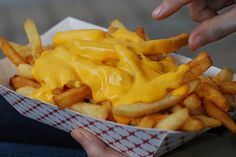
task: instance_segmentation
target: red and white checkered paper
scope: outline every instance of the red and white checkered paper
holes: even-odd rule
[[[97,119],[68,110],[59,110],[56,106],[23,96],[9,89],[8,81],[15,73],[15,69],[7,59],[0,60],[0,94],[22,115],[57,128],[69,132],[75,128],[84,128],[103,140],[108,145],[118,151],[128,156],[135,157],[151,157],[155,156],[158,157],[171,150],[196,137],[199,134],[191,133],[170,131],[154,129],[146,129],[123,125],[107,121]],[[92,28],[105,29],[91,24],[72,18],[67,18],[51,29],[42,36],[42,40],[44,45],[51,43],[51,39],[55,32],[76,29],[85,29]],[[181,64],[186,62],[190,59],[176,54],[173,55]],[[213,67],[206,73],[210,75],[217,73],[220,69]]]

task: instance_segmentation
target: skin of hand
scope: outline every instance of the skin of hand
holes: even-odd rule
[[[176,12],[186,5],[188,5],[189,12],[192,19],[200,24],[191,32],[189,39],[189,46],[193,51],[207,44],[218,40],[236,31],[236,11],[235,0],[164,0],[160,5],[160,6],[155,9],[152,14],[155,19],[160,20],[168,17]],[[229,6],[233,7],[230,10],[222,14],[219,14],[218,11]]]
[[[123,154],[121,154],[109,147],[101,140],[97,137],[91,133],[83,129],[74,129],[71,133],[72,137],[78,142],[79,142],[87,153],[89,157],[125,157]]]

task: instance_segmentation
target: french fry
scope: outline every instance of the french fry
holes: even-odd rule
[[[205,127],[210,128],[218,127],[222,125],[222,123],[218,120],[214,118],[206,116],[207,115],[201,114],[200,115],[192,116],[195,118],[199,119],[204,123]]]
[[[233,79],[233,73],[232,69],[225,68],[221,70],[217,75],[212,78],[212,81],[219,83],[220,82],[226,82],[234,80]]]
[[[141,118],[136,118],[132,119],[129,123],[129,125],[136,126],[140,123],[143,117],[139,117]]]
[[[86,85],[82,85],[78,88],[72,88],[59,95],[55,95],[53,98],[57,106],[62,109],[66,107],[69,107],[74,104],[79,102],[83,102],[86,98],[90,98],[92,94],[91,91],[91,89]]]
[[[203,107],[201,105],[199,108],[193,109],[190,110],[191,115],[194,115],[205,114],[205,111]]]
[[[167,117],[169,116],[166,114],[160,114],[156,113],[158,114],[153,114],[145,116],[139,120],[138,124],[136,125],[137,127],[148,128],[153,128],[155,125],[156,124],[158,123]]]
[[[234,121],[232,119],[228,114],[221,110],[214,104],[211,101],[204,99],[204,101],[203,105],[208,115],[216,119],[217,119],[222,122],[223,125],[231,131],[231,132],[236,133],[236,125]]]
[[[2,51],[6,57],[8,57],[11,61],[11,62],[17,66],[20,64],[26,64],[25,60],[20,56],[17,52],[9,43],[5,38],[0,38],[1,46]]]
[[[226,82],[218,83],[218,87],[219,86],[221,92],[225,94],[234,94],[232,95],[236,94],[236,81],[228,81],[230,82]]]
[[[120,20],[116,19],[117,20],[113,20],[110,25],[109,30],[115,28],[120,29],[118,28],[126,29],[126,28],[122,22]]]
[[[141,120],[138,124],[137,127],[148,128],[152,128],[155,124],[156,123],[154,115],[149,115],[147,116],[146,116],[143,118]]]
[[[228,105],[226,100],[222,93],[216,88],[212,85],[208,83],[203,83],[205,82],[201,83],[199,87],[197,88],[196,92],[199,97],[204,98],[211,101],[215,104],[223,111],[227,112],[229,109],[229,105]]]
[[[154,54],[156,55],[151,55],[145,56],[154,61],[160,61],[164,59],[165,57],[166,59],[166,55],[164,54]]]
[[[183,126],[181,126],[180,130],[184,131],[197,132],[203,130],[205,127],[204,122],[200,119],[195,118],[191,117],[190,117],[184,122]]]
[[[104,106],[96,104],[84,103],[77,103],[69,107],[72,110],[80,113],[83,114],[96,118],[105,120],[106,118],[107,120],[108,114],[108,109]]]
[[[12,42],[10,42],[10,44],[19,54],[22,58],[27,59],[25,58],[29,56],[32,55],[32,53],[31,49],[29,45],[23,45]]]
[[[185,98],[183,102],[182,103],[184,106],[190,110],[199,108],[201,105],[201,101],[195,93],[192,94]]]
[[[32,72],[32,66],[28,64],[19,64],[17,67],[17,73],[18,75],[29,79],[33,79]]]
[[[143,40],[147,40],[148,38],[143,27],[137,27],[135,31]]]
[[[67,82],[64,86],[64,88],[69,88],[67,89],[74,88],[79,88],[81,84],[79,80],[75,81],[77,80],[71,80]]]
[[[188,64],[190,67],[189,71],[186,73],[184,78],[183,83],[189,82],[190,81],[196,78],[206,71],[212,64],[212,61],[210,57],[207,52],[201,52],[198,56],[188,63]]]
[[[28,96],[32,94],[32,93],[37,89],[30,86],[25,86],[23,87],[22,87],[16,90],[16,92],[17,92],[26,96]]]
[[[108,110],[108,115],[107,119],[111,121],[115,121],[114,116],[113,118],[112,107],[112,102],[108,100],[105,100],[99,103],[101,104],[107,108]]]
[[[228,95],[225,94],[224,96],[227,102],[232,108],[236,110],[236,104],[235,97],[232,95],[230,95],[226,94]]]
[[[201,80],[197,79],[185,84],[188,85],[188,93],[185,95],[176,95],[172,94],[175,93],[175,90],[168,94],[162,99],[156,102],[148,104],[142,103],[127,104],[114,106],[113,109],[113,113],[119,116],[121,116],[135,118],[142,116],[160,111],[171,107],[183,100],[185,96],[190,94],[196,89],[200,82],[200,81]],[[176,90],[178,90],[177,88]]]
[[[53,95],[59,95],[63,94],[64,90],[61,88],[56,88],[52,91]]]
[[[177,111],[182,109],[183,107],[181,105],[177,104],[178,105],[174,105],[174,106],[170,108],[170,111],[173,113]]]
[[[26,57],[26,62],[31,65],[34,65],[34,61],[35,63],[33,56],[31,55]]]
[[[155,127],[155,128],[171,130],[176,130],[180,128],[190,116],[189,117],[189,113],[188,109],[184,108],[183,109],[176,111],[178,112],[173,113],[158,123]]]
[[[32,51],[32,55],[34,59],[34,60],[38,58],[42,52],[43,50],[41,42],[41,39],[36,26],[34,22],[30,19],[27,19],[24,24],[24,28],[28,38],[30,46]]]
[[[33,80],[29,79],[19,76],[15,76],[10,79],[10,84],[15,90],[26,86],[28,86],[38,89],[36,88],[40,88],[41,85],[37,82]]]
[[[189,35],[185,33],[183,33],[174,37],[168,38],[170,39],[165,39],[153,40],[145,41],[141,43],[135,43],[128,46],[134,51],[140,54],[148,55],[161,54],[169,53],[174,52],[178,50],[184,46],[186,46],[188,42],[188,39]]]

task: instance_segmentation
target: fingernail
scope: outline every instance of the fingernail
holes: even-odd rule
[[[199,35],[200,36],[198,36],[194,38],[193,39],[191,45],[191,49],[194,50],[195,50],[201,47],[205,44],[204,38],[203,37]]]
[[[153,15],[155,17],[160,15],[162,9],[162,5],[161,5],[155,9],[152,13],[152,17]]]

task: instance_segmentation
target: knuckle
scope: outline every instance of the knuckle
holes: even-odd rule
[[[219,27],[212,29],[212,36],[213,40],[217,40],[222,38],[227,35],[228,29],[224,29]]]

